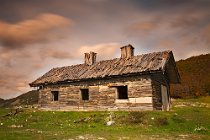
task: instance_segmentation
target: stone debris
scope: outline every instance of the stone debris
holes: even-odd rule
[[[78,136],[78,139],[80,139],[84,140],[86,138],[83,136]]]
[[[109,121],[105,123],[107,124],[105,125],[110,126],[112,125],[116,122],[114,121]]]
[[[102,137],[98,137],[97,139],[100,140],[106,140],[106,139]]]
[[[26,131],[33,133],[42,134],[44,132],[42,130],[32,129],[26,129]]]
[[[128,137],[120,137],[119,140],[130,140],[130,138]]]
[[[210,105],[206,103],[194,102],[181,102],[183,103],[179,103],[174,106],[175,107],[180,108],[189,106],[194,107],[205,107],[209,108],[210,106]]]
[[[71,138],[67,140],[108,140],[106,138],[102,137],[97,137],[93,135],[89,134],[85,134],[87,135],[80,135],[78,136],[74,139]]]
[[[207,131],[207,129],[203,126],[201,124],[197,124],[194,130],[195,131],[201,132],[202,131]]]
[[[7,127],[14,128],[22,128],[24,126],[22,125],[16,125],[14,124]]]

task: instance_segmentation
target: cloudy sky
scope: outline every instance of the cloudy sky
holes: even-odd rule
[[[54,67],[83,63],[84,52],[94,51],[97,52],[97,60],[108,59],[120,56],[120,46],[131,44],[135,47],[135,54],[139,54],[165,50],[172,50],[176,60],[183,59],[195,55],[210,53],[210,0],[0,0],[0,98],[8,98],[15,97],[27,91],[32,90],[28,84],[49,70]]]

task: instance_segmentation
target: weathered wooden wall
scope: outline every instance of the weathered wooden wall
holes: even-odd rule
[[[53,85],[49,85],[40,90],[39,102],[41,107],[52,108],[63,108],[68,107],[76,109],[86,108],[86,109],[90,108],[94,108],[95,110],[100,109],[116,108],[121,109],[126,109],[146,110],[161,109],[161,92],[159,87],[160,83],[164,83],[165,80],[163,76],[156,74],[158,75],[144,75],[124,77],[113,78],[100,80],[93,80],[89,81],[77,82],[65,84]],[[127,84],[128,90],[128,99],[117,99],[117,90],[116,86],[123,86]],[[81,100],[81,93],[80,89],[87,88],[89,89],[89,100]],[[59,101],[53,101],[51,91],[59,91]],[[152,80],[155,78],[157,80]]]
[[[152,83],[153,99],[153,106],[155,110],[162,110],[162,100],[161,89],[161,85],[163,85],[167,87],[168,89],[168,95],[169,97],[170,98],[170,86],[168,81],[165,75],[162,74],[162,72],[158,73],[156,73],[151,75]],[[169,101],[171,100],[169,99]]]

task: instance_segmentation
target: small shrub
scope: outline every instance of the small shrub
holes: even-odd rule
[[[105,118],[105,122],[109,121],[113,121],[116,117],[116,116],[114,112],[110,112],[106,115],[109,115]]]
[[[168,121],[169,120],[165,117],[159,117],[161,118],[157,118],[155,121],[155,124],[158,126],[164,126],[169,124]]]
[[[93,119],[91,119],[91,122],[95,123],[99,123],[99,122],[103,121],[103,116],[99,115],[94,115],[96,114],[89,116]]]
[[[90,121],[90,118],[88,117],[84,117],[77,120],[74,120],[74,123],[86,123]]]
[[[205,127],[200,124],[197,124],[194,130],[194,131],[199,132],[206,132],[207,130]]]
[[[176,123],[184,123],[185,121],[185,119],[181,117],[176,114],[175,114],[170,118]]]
[[[39,122],[39,119],[34,117],[32,118],[30,118],[29,121],[34,122]]]
[[[122,125],[123,123],[124,125],[126,121],[127,123],[128,117],[128,116],[124,114],[119,114],[121,115],[118,114],[115,119],[116,123]]]
[[[94,114],[95,115],[91,115],[88,117],[83,117],[79,119],[74,121],[74,123],[98,123],[102,121],[102,116]]]
[[[129,112],[128,116],[127,117],[127,122],[132,123],[143,123],[145,118],[145,114],[146,116],[145,112]]]

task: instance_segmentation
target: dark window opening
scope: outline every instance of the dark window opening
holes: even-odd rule
[[[59,97],[59,91],[51,91],[51,92],[53,96],[53,101],[58,101]]]
[[[127,86],[119,86],[117,87],[118,99],[128,99],[128,93]]]
[[[42,84],[41,86],[39,86],[38,90],[44,89],[43,88]]]
[[[81,89],[81,92],[82,100],[89,100],[89,90],[87,89]]]

